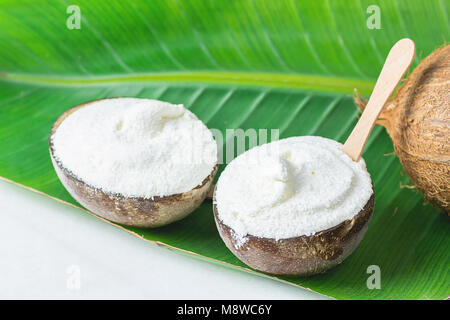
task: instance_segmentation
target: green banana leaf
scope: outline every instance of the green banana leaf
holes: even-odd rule
[[[270,0],[185,1],[181,0],[111,1],[78,0],[74,3],[63,0],[3,0],[0,4],[0,177],[74,206],[80,206],[66,191],[57,178],[49,157],[47,140],[51,125],[62,112],[75,105],[98,98],[121,96],[153,98],[184,104],[210,127],[224,131],[228,128],[280,129],[280,138],[301,135],[318,135],[344,142],[357,120],[358,113],[351,96],[355,87],[368,97],[390,47],[400,38],[409,37],[416,42],[418,54],[413,66],[439,46],[450,40],[450,0],[349,1]],[[423,200],[418,192],[407,187],[410,183],[393,151],[393,146],[384,128],[375,127],[363,155],[373,179],[376,198],[376,208],[366,236],[354,253],[340,265],[324,274],[306,278],[275,277],[252,270],[234,257],[222,242],[214,225],[211,202],[207,202],[183,221],[158,229],[143,229],[118,226],[143,239],[214,262],[316,291],[335,298],[420,299],[443,299],[449,295],[449,239],[449,225],[445,218]],[[369,265],[378,265],[381,271],[381,289],[367,289]],[[69,28],[68,20],[76,18],[68,7],[72,4],[78,5],[81,16],[80,28]],[[367,20],[375,14],[370,5],[379,7],[379,29],[369,29]]]

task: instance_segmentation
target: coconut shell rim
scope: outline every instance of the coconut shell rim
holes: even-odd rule
[[[273,238],[261,237],[248,234],[245,235],[246,238],[256,241],[266,241],[270,242],[287,241],[298,241],[303,238],[309,238],[317,236],[321,234],[330,233],[350,223],[360,217],[366,214],[366,210],[372,207],[371,212],[368,216],[368,221],[373,213],[375,205],[375,194],[373,191],[368,200],[362,209],[350,219],[347,219],[340,223],[330,228],[319,231],[311,235],[304,235],[277,239]],[[220,219],[215,199],[215,194],[214,192],[213,205],[213,212],[215,217],[219,223],[227,228],[236,234],[235,230],[226,224]]]

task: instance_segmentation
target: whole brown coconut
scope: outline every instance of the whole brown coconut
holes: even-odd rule
[[[380,116],[379,123],[385,126],[393,142],[395,150],[405,170],[415,185],[423,194],[426,200],[445,214],[450,215],[450,44],[435,51],[419,64],[400,88],[394,98],[388,102]],[[364,103],[357,97],[356,102],[364,109]]]

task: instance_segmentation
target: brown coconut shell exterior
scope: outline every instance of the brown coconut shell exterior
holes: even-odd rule
[[[217,207],[213,204],[214,217],[219,233],[226,245],[238,258],[249,266],[260,271],[276,275],[295,276],[307,276],[324,272],[340,263],[353,252],[362,239],[366,231],[373,212],[374,204],[374,194],[361,211],[350,220],[345,221],[335,227],[322,231],[310,236],[303,236],[277,240],[273,239],[246,235],[247,241],[241,245],[235,241],[233,229],[223,223],[219,218]]]
[[[219,165],[216,165],[210,175],[198,186],[187,192],[168,196],[148,198],[138,197],[126,197],[120,194],[104,192],[100,189],[91,186],[76,177],[54,157],[54,147],[51,138],[61,123],[72,113],[81,108],[89,105],[94,101],[69,109],[58,118],[52,127],[49,138],[49,147],[51,159],[56,172],[60,180],[69,193],[83,206],[94,213],[108,220],[125,225],[140,227],[159,227],[184,218],[197,208],[204,200],[210,190],[213,180]]]
[[[408,77],[401,87],[393,100],[386,105],[380,117],[380,123],[385,126],[393,142],[396,153],[409,177],[417,188],[431,204],[448,216],[450,212],[450,44],[435,51],[420,63]]]

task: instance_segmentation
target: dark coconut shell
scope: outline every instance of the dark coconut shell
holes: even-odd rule
[[[233,236],[234,230],[223,223],[218,216],[217,208],[214,203],[213,208],[215,220],[220,235],[228,248],[242,261],[254,269],[271,274],[290,276],[307,276],[324,272],[340,263],[355,250],[362,239],[366,231],[373,212],[374,204],[374,194],[360,212],[351,220],[347,220],[332,228],[322,231],[310,236],[302,236],[278,240],[247,235],[247,241],[242,244],[237,243]]]
[[[217,171],[218,166],[216,165],[210,175],[198,186],[187,192],[168,196],[148,198],[138,197],[126,197],[120,194],[105,192],[89,185],[76,177],[54,157],[54,147],[51,138],[61,123],[72,113],[81,108],[88,106],[92,101],[72,108],[62,114],[54,123],[51,130],[49,140],[49,147],[51,159],[56,172],[60,180],[69,193],[83,206],[94,213],[108,220],[125,225],[140,227],[159,227],[181,219],[185,217],[193,211],[203,202],[211,187],[212,182]]]

